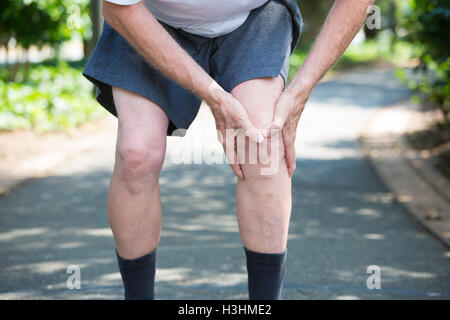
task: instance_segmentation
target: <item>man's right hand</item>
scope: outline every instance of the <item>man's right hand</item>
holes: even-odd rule
[[[242,130],[249,139],[254,142],[259,143],[263,142],[264,138],[260,130],[254,127],[250,120],[247,112],[240,102],[229,93],[222,89],[215,81],[210,87],[210,94],[206,102],[210,107],[216,123],[216,127],[219,139],[223,147],[231,167],[233,171],[239,178],[244,179],[243,171],[238,161],[235,134],[227,134],[226,130]]]

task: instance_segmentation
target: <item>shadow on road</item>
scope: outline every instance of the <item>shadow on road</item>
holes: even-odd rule
[[[315,89],[310,105],[302,119],[297,148],[297,170],[293,179],[293,206],[288,247],[288,261],[284,293],[285,299],[369,299],[450,298],[450,256],[442,245],[416,225],[378,180],[359,151],[357,133],[378,107],[398,101],[409,94],[392,78],[390,70],[347,74],[320,85]],[[107,193],[113,158],[107,148],[93,151],[75,160],[74,168],[45,178],[31,181],[0,201],[0,298],[122,299],[121,279],[115,263],[114,244],[106,216]],[[235,178],[227,165],[169,165],[161,173],[161,190],[163,206],[163,234],[158,250],[156,296],[160,299],[247,299],[245,260],[236,220],[234,189]],[[367,289],[367,268],[370,264],[381,267],[381,290]],[[68,265],[78,265],[81,269],[81,290],[67,290]],[[107,163],[102,167],[93,166],[99,162]]]
[[[392,195],[381,187],[364,161],[349,158],[338,160],[300,160],[293,185],[294,203],[290,230],[288,264],[284,295],[288,299],[353,297],[364,298],[416,298],[445,297],[448,292],[443,281],[448,283],[448,262],[439,243],[434,241],[411,221],[393,201]],[[113,242],[106,216],[106,203],[110,171],[95,171],[83,174],[49,177],[30,182],[0,202],[2,214],[0,239],[2,259],[0,263],[1,297],[21,298],[121,298],[120,277],[116,268]],[[158,250],[157,295],[163,299],[187,298],[202,299],[246,299],[245,262],[235,216],[234,178],[227,165],[177,165],[164,170],[161,179],[161,189],[163,205],[163,236]],[[382,290],[368,290],[366,286],[366,267],[373,264],[380,265],[383,271]],[[66,287],[66,270],[69,265],[80,265],[82,278],[82,289],[70,291]],[[430,286],[440,287],[441,291],[435,293],[429,290]]]

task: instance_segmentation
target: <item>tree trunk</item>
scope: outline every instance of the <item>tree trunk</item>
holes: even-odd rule
[[[84,46],[84,58],[87,60],[91,55],[100,36],[102,31],[103,19],[101,11],[102,0],[91,0],[89,6],[90,12],[90,16],[92,23],[92,38],[83,40]]]

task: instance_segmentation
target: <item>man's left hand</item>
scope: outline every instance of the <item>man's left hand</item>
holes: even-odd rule
[[[301,99],[300,104],[295,102],[294,95],[287,90],[284,90],[277,102],[275,108],[273,121],[263,129],[263,133],[266,137],[273,136],[275,137],[276,133],[281,130],[285,151],[285,159],[288,171],[290,177],[292,177],[296,167],[295,144],[296,133],[299,120],[304,108],[307,98]]]

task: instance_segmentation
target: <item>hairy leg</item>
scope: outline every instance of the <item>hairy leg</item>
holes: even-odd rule
[[[164,111],[157,105],[148,99],[122,88],[113,87],[113,95],[119,120],[114,169],[110,184],[108,200],[108,217],[114,236],[117,251],[123,259],[133,259],[143,256],[157,247],[160,238],[161,228],[161,205],[159,187],[159,175],[164,159],[166,147],[166,133],[169,121]]]
[[[281,135],[277,135],[265,140],[259,147],[264,151],[258,150],[258,155],[267,154],[266,150],[272,150],[268,158],[257,157],[257,163],[247,163],[241,165],[245,176],[244,180],[238,179],[236,192],[237,202],[237,214],[239,227],[243,243],[246,248],[257,252],[268,253],[279,253],[284,251],[286,247],[291,206],[291,183],[284,158],[284,149]],[[276,78],[260,78],[247,81],[240,84],[233,89],[231,93],[241,102],[248,112],[250,119],[256,127],[262,127],[272,120],[275,104],[283,89],[283,81],[280,76]],[[264,169],[270,167],[276,170],[269,170],[270,174],[264,174]],[[246,147],[247,159],[251,148]]]

